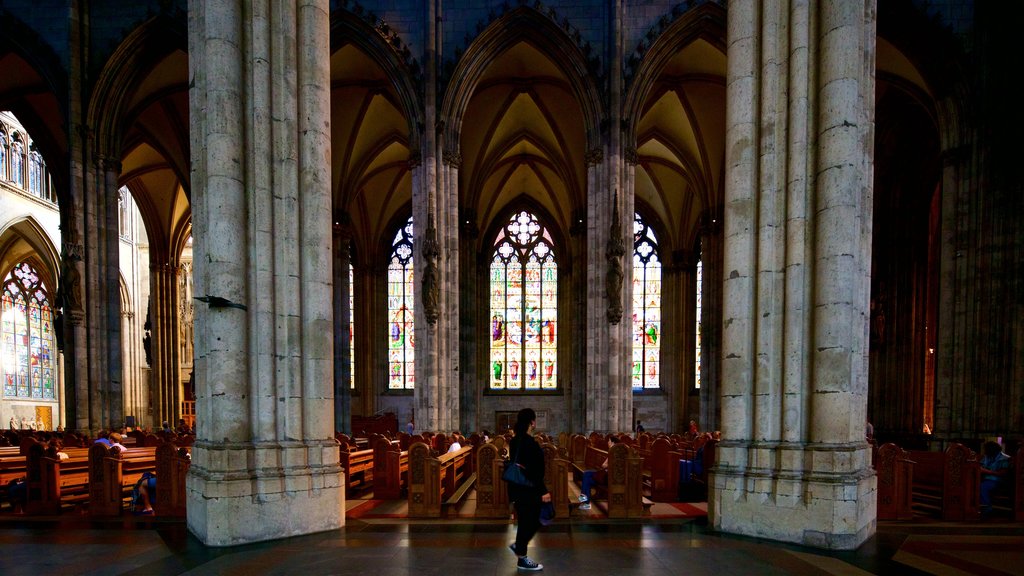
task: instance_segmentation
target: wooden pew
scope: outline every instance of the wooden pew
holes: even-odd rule
[[[103,444],[93,444],[89,450],[89,510],[91,515],[106,516],[114,516],[123,514],[125,497],[129,495],[136,482],[145,471],[155,471],[156,465],[155,447],[134,448],[119,452]]]
[[[679,500],[679,471],[682,454],[674,448],[673,443],[667,438],[656,438],[650,448],[649,454],[645,459],[645,465],[650,470],[651,484],[651,498],[658,502],[673,502]]]
[[[653,503],[642,495],[642,486],[641,459],[633,448],[621,442],[611,446],[608,451],[609,466],[608,471],[608,518],[637,518],[648,514]]]
[[[494,441],[481,445],[476,454],[477,478],[476,484],[477,490],[477,503],[475,516],[479,518],[509,518],[510,514],[509,503],[506,484],[501,478],[504,471],[504,460],[501,453],[502,448]]]
[[[345,471],[346,495],[350,497],[353,491],[370,486],[373,480],[374,464],[374,449],[368,449],[359,450],[352,448],[357,444],[341,444],[340,449],[340,465]]]
[[[186,479],[191,460],[187,455],[190,451],[185,447],[180,448],[172,443],[164,443],[157,447],[155,453],[157,482],[155,495],[150,496],[155,499],[151,502],[156,515],[174,517],[184,517],[186,513]],[[180,453],[184,450],[185,454]]]
[[[877,520],[911,520],[913,516],[912,501],[913,465],[909,460],[905,451],[892,443],[887,443],[878,448],[875,466],[877,477]]]
[[[980,471],[977,456],[963,444],[953,443],[943,452],[908,451],[908,459],[913,462],[912,486],[914,508],[923,513],[935,515],[936,510],[943,520],[952,521],[975,520],[979,515],[979,491]]]
[[[44,454],[44,447],[40,442],[28,448],[28,455],[26,461],[28,488],[25,510],[28,515],[52,515],[59,514],[63,505],[76,505],[88,501],[88,460],[80,449],[76,451],[75,456],[65,460],[61,460],[49,457]]]
[[[472,446],[465,446],[458,450],[435,457],[431,456],[431,447],[418,441],[409,449],[409,477],[408,485],[409,518],[442,518],[442,507],[446,504],[451,505],[458,502],[452,498],[464,496],[475,482],[477,475],[470,465],[472,461]]]
[[[400,449],[399,445],[382,436],[376,438],[372,441],[373,459],[373,495],[375,499],[400,499],[408,485],[408,451]]]
[[[1021,446],[1017,451],[1013,459],[1012,501],[1013,503],[1013,519],[1016,521],[1024,521],[1024,446]]]
[[[579,505],[579,491],[571,488],[568,480],[570,462],[561,457],[558,447],[550,443],[542,444],[545,461],[545,485],[551,494],[555,512],[555,518],[566,518],[570,517],[572,509]],[[575,483],[571,486],[575,489]]]

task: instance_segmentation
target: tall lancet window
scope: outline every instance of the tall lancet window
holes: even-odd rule
[[[496,237],[490,272],[491,314],[490,332],[491,336],[490,389],[506,391],[530,391],[553,390],[557,388],[557,263],[550,234],[529,211],[520,211],[509,220]]]
[[[53,314],[46,287],[35,269],[27,262],[22,262],[13,268],[4,279],[0,309],[0,356],[2,354],[3,396],[45,399],[55,399],[55,391]]]
[[[659,257],[659,246],[655,233],[638,212],[634,214],[634,243],[632,293],[633,345],[632,386],[635,391],[658,389],[660,385],[660,352],[662,328],[661,320],[662,266]]]
[[[393,242],[392,253],[388,269],[388,323],[389,390],[410,390],[414,388],[415,381],[414,360],[414,327],[413,220],[411,216],[406,224],[397,232]]]
[[[45,198],[43,186],[44,185],[43,176],[44,174],[42,157],[38,152],[33,150],[29,156],[29,189],[31,193],[40,198]]]
[[[695,371],[695,387],[700,388],[702,383],[701,366],[702,342],[702,326],[701,322],[702,308],[702,289],[703,285],[702,278],[702,261],[698,259],[696,273],[696,330]]]
[[[355,325],[354,316],[354,291],[355,287],[354,280],[354,267],[350,262],[349,271],[349,329],[350,355],[349,359],[350,379],[350,389],[355,389],[355,372],[354,368],[355,364],[354,345],[355,338],[354,329]]]
[[[8,181],[8,173],[7,164],[9,152],[8,151],[8,139],[6,133],[0,129],[0,182]]]
[[[24,181],[23,164],[24,160],[22,143],[14,138],[11,149],[11,168],[10,181],[20,188],[24,188]]]

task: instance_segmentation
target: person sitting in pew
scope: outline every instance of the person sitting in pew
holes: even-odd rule
[[[988,441],[983,446],[984,455],[980,462],[981,481],[980,486],[980,511],[983,518],[988,517],[992,511],[992,496],[994,492],[1004,486],[1010,469],[1010,457],[1002,451],[1002,447],[998,442]]]
[[[152,515],[155,513],[152,507],[153,496],[155,496],[156,484],[156,475],[152,472],[144,472],[135,485],[132,496],[133,513],[136,515]]]
[[[592,488],[596,485],[607,485],[607,472],[609,465],[609,459],[606,457],[598,470],[585,470],[583,474],[579,499],[581,503],[578,509],[585,510],[591,510],[590,498]],[[610,435],[608,439],[609,445],[609,450],[618,440],[616,436]]]
[[[450,437],[451,443],[446,453],[451,453],[456,452],[462,448],[462,446],[459,441],[460,435],[458,431],[455,431]]]
[[[104,444],[109,447],[111,443],[109,439],[109,433],[106,429],[102,429],[97,433],[97,437],[94,443]]]
[[[111,432],[108,437],[110,447],[117,450],[119,452],[123,452],[128,449],[121,443],[122,437],[120,433],[116,432]]]

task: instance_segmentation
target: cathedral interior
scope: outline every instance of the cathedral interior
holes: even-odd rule
[[[0,276],[3,282],[1,422],[17,429],[97,431],[126,424],[151,429],[182,419],[195,426],[187,530],[212,547],[334,530],[345,524],[334,435],[383,414],[426,431],[504,431],[521,407],[536,409],[538,430],[548,434],[633,431],[683,433],[692,421],[722,437],[708,515],[712,530],[832,549],[853,550],[875,536],[874,479],[864,428],[870,422],[876,439],[931,450],[997,438],[1013,453],[1024,431],[1024,182],[1018,167],[1024,118],[1014,90],[1020,50],[1013,38],[1024,14],[1020,3],[898,0],[809,3],[706,0],[637,2],[304,0],[239,2],[3,0],[0,4]]]

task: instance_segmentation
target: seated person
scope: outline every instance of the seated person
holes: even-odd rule
[[[18,478],[10,481],[7,485],[7,496],[12,506],[12,509],[15,514],[20,514],[24,513],[24,508],[27,501],[28,485],[25,478]]]
[[[109,433],[108,439],[110,447],[117,450],[119,452],[124,452],[127,448],[121,443],[122,437],[120,433],[116,432]]]
[[[460,436],[457,431],[450,436],[451,443],[447,451],[448,453],[452,453],[457,451],[461,449],[462,447],[459,441]]]
[[[111,443],[109,439],[109,432],[105,429],[103,429],[98,432],[97,437],[94,443],[98,443],[103,444],[109,447]]]
[[[61,461],[67,460],[70,458],[68,454],[62,450],[63,446],[60,440],[54,439],[49,442],[44,454],[46,457]]]
[[[609,465],[609,460],[606,456],[599,470],[584,470],[581,485],[581,492],[579,499],[581,503],[579,507],[582,510],[591,510],[590,498],[593,485],[607,485],[607,472]],[[609,450],[617,442],[617,438],[613,435],[608,437],[609,443]]]
[[[1010,457],[1003,452],[1000,444],[993,441],[987,441],[983,446],[983,456],[980,462],[981,481],[980,486],[980,495],[981,513],[983,517],[992,513],[992,496],[995,491],[1006,484],[1010,466]]]
[[[150,472],[145,472],[137,482],[135,488],[136,496],[133,500],[135,507],[134,513],[137,515],[153,515],[152,501],[156,493],[156,477],[154,473]]]

